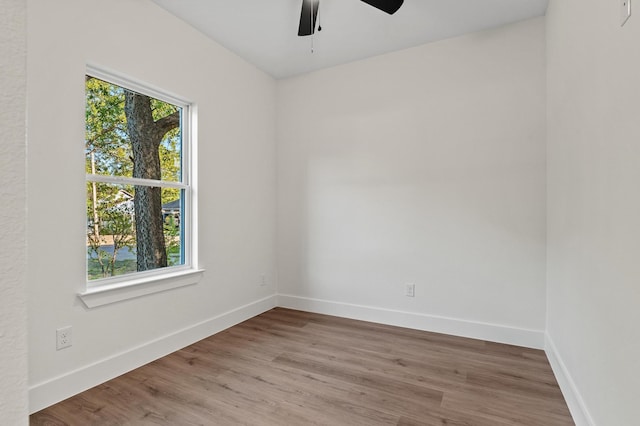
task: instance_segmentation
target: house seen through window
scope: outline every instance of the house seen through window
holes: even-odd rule
[[[86,126],[85,149],[86,158],[87,278],[89,283],[98,284],[105,279],[109,281],[127,279],[149,271],[160,273],[162,268],[177,268],[189,266],[189,217],[190,199],[188,151],[188,106],[156,93],[150,94],[140,87],[126,84],[119,85],[88,74],[85,79],[86,91]]]

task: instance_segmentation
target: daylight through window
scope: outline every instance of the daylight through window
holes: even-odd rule
[[[87,247],[87,281],[94,286],[106,280],[113,281],[124,275],[159,272],[161,268],[189,267],[189,219],[190,199],[188,151],[188,105],[155,94],[151,96],[142,88],[129,84],[119,85],[87,74],[85,81],[86,87],[86,126],[85,147],[87,182],[86,187]]]

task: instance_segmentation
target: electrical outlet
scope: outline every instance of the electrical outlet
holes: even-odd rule
[[[66,327],[60,328],[56,330],[56,338],[57,336],[56,349],[59,350],[68,347],[72,346],[72,329],[71,325]]]
[[[631,15],[631,0],[619,0],[620,2],[620,9],[621,13],[620,17],[621,21],[621,26],[624,26],[627,21]]]
[[[415,297],[415,284],[411,283],[407,283],[406,285],[405,283],[405,295],[408,297]]]
[[[260,286],[266,286],[268,281],[267,278],[266,274],[262,274],[260,277],[260,282],[259,280]]]

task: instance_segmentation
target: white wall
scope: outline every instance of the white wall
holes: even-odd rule
[[[147,0],[68,0],[62,1],[34,0],[29,2],[28,100],[29,104],[28,209],[29,362],[32,411],[185,345],[274,305],[275,249],[275,81]],[[193,101],[199,111],[199,242],[200,266],[207,271],[199,284],[93,309],[86,309],[76,295],[85,283],[84,77],[87,62],[106,67]],[[55,328],[73,325],[73,347],[59,351],[55,349]],[[259,276],[264,273],[270,278],[269,286],[259,287]],[[241,309],[227,316],[225,312]]]
[[[636,421],[634,406],[640,379],[639,303],[640,203],[636,194],[639,175],[640,26],[637,15],[620,29],[617,5],[601,0],[552,0],[547,16],[547,86],[545,91],[545,20],[540,18],[276,82],[146,0],[29,1],[28,100],[29,104],[28,201],[29,379],[32,411],[187,343],[272,303],[277,277],[283,304],[390,322],[535,346],[547,319],[547,349],[578,424],[627,425]],[[76,297],[84,282],[84,236],[83,77],[87,61],[107,67],[193,100],[200,111],[200,260],[206,277],[197,285],[89,310]],[[24,281],[24,87],[24,2],[4,0],[0,24],[2,163],[2,212],[1,235],[13,244],[0,249],[1,300],[0,401],[3,420],[15,425],[25,421],[26,355]],[[75,345],[63,351],[55,351],[55,328],[72,324]],[[278,174],[278,278],[275,269],[276,122]],[[404,297],[404,282],[416,282],[416,298]],[[547,214],[548,268],[545,272],[545,208]],[[270,276],[267,288],[257,286],[262,272]],[[548,165],[547,207],[545,203],[545,154]],[[547,109],[547,149],[545,153],[545,101]]]
[[[25,165],[26,149],[26,0],[1,0],[0,5],[0,76],[0,128],[2,132],[0,139],[0,198],[3,204],[0,214],[0,283],[0,414],[2,424],[14,425],[27,424],[27,342],[26,267],[26,195],[25,191],[26,173]]]
[[[638,391],[640,383],[640,189],[640,15],[637,8],[640,4],[633,0],[634,13],[624,27],[620,27],[618,2],[599,0],[552,0],[547,15],[548,74],[548,352],[559,360],[556,370],[565,384],[563,388],[578,424],[619,425],[638,424]]]
[[[543,17],[497,29],[434,43],[288,79],[278,81],[278,264],[280,303],[291,306],[533,346],[541,346],[545,319],[545,64],[544,21]],[[404,283],[416,283],[416,298],[404,297]]]

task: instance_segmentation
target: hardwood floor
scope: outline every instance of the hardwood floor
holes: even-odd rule
[[[467,425],[490,426],[513,425],[573,425],[569,412],[543,351],[277,308],[30,416],[30,425],[414,425]]]

